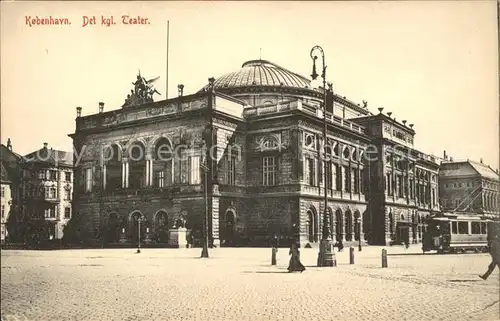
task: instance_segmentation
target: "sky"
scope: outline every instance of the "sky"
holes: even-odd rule
[[[130,90],[139,70],[147,79],[161,76],[156,84],[161,95],[155,99],[166,99],[166,25],[169,20],[169,98],[177,96],[177,84],[184,84],[184,95],[195,93],[207,83],[207,79],[238,70],[245,61],[262,58],[309,78],[311,71],[310,49],[315,45],[321,45],[326,54],[327,80],[333,83],[335,92],[355,102],[368,101],[368,108],[375,114],[379,106],[400,120],[415,124],[415,147],[426,153],[442,156],[443,150],[456,159],[482,159],[496,169],[499,163],[499,98],[497,18],[496,1],[431,1],[235,2],[1,2],[1,141],[4,145],[9,137],[16,152],[26,154],[42,147],[44,142],[56,149],[72,151],[72,140],[67,135],[75,131],[76,106],[83,106],[83,115],[98,113],[98,102],[105,102],[105,110],[119,109]],[[69,18],[71,26],[26,25],[26,16]],[[148,18],[149,25],[123,25],[121,15]],[[101,16],[114,18],[116,24],[109,27],[101,25]],[[82,26],[83,16],[96,17],[96,25]]]

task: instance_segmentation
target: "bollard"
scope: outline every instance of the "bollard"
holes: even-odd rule
[[[276,249],[274,246],[272,249],[272,252],[271,265],[277,265],[276,258]]]
[[[350,256],[350,264],[354,264],[354,247],[350,247],[350,254],[349,252]]]
[[[387,260],[387,253],[386,249],[382,249],[382,268],[386,268],[388,267]]]
[[[359,243],[358,248],[359,251],[362,251],[362,247],[361,243]]]

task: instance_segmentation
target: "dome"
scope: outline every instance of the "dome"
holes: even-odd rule
[[[252,87],[256,86],[261,87],[289,87],[300,89],[311,89],[310,80],[304,77],[292,72],[273,63],[265,60],[251,60],[244,63],[240,70],[226,74],[216,79],[214,85],[214,89],[224,91],[224,89],[237,89],[247,87]]]

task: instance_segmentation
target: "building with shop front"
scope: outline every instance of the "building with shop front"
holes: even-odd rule
[[[49,148],[47,143],[44,143],[42,148],[26,155],[22,157],[21,165],[22,175],[20,182],[22,195],[21,202],[21,216],[28,230],[29,237],[34,236],[42,240],[61,239],[63,236],[63,231],[64,227],[70,219],[72,214],[73,170],[73,154],[69,152]]]
[[[445,156],[445,160],[441,163],[441,167],[439,173],[440,197],[443,210],[447,212],[465,212],[472,213],[496,220],[500,219],[499,215],[500,207],[500,178],[499,173],[481,161],[477,162],[469,160],[463,161],[455,161]]]
[[[94,237],[108,243],[137,241],[141,217],[141,238],[153,242],[168,243],[170,229],[185,225],[196,240],[202,237],[207,220],[209,237],[215,245],[264,244],[274,233],[284,239],[291,238],[294,223],[299,227],[301,245],[318,243],[321,238],[325,188],[328,195],[326,212],[330,219],[332,238],[345,242],[367,242],[384,244],[405,223],[412,238],[417,241],[419,217],[429,214],[438,204],[436,182],[437,168],[427,156],[413,149],[413,144],[405,145],[411,152],[411,167],[403,169],[395,158],[385,159],[385,148],[396,141],[381,129],[377,132],[376,127],[387,124],[406,132],[413,140],[414,131],[383,115],[373,115],[365,105],[358,104],[327,90],[328,101],[326,115],[328,127],[326,155],[322,155],[323,137],[323,110],[324,88],[312,88],[310,80],[264,59],[244,62],[240,69],[215,79],[210,77],[208,86],[191,95],[183,95],[184,86],[179,85],[179,97],[152,102],[153,89],[145,79],[138,77],[135,89],[121,108],[105,112],[101,102],[96,113],[82,116],[82,107],[77,107],[76,130],[72,135],[76,155],[82,155],[75,167],[75,184],[74,213],[82,217],[84,226]],[[371,163],[366,161],[367,148],[374,143],[384,148],[382,161]],[[384,195],[378,194],[378,187],[384,188],[386,174],[391,174],[390,185]],[[375,205],[369,210],[370,192]]]

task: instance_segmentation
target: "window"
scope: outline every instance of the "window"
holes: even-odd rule
[[[332,167],[332,162],[330,161],[326,161],[325,164],[325,169],[326,173],[325,174],[327,178],[326,184],[326,188],[328,189],[332,189],[333,188],[333,184]]]
[[[48,198],[46,199],[50,198],[50,189],[49,187],[45,187],[44,194],[45,192],[45,198]]]
[[[269,186],[274,185],[275,185],[276,163],[276,158],[271,156],[266,156],[268,157],[263,157],[263,185]]]
[[[65,209],[64,216],[65,219],[70,219],[71,217],[71,209],[70,207],[66,207]]]
[[[458,222],[458,234],[469,234],[468,222]]]
[[[230,155],[226,155],[224,158],[224,164],[225,180],[225,184],[230,185],[235,185],[236,171],[236,157]]]
[[[198,156],[191,156],[189,157],[190,169],[190,184],[200,184],[200,157]]]
[[[311,158],[307,158],[306,161],[306,167],[307,165],[306,172],[306,181],[308,185],[314,186],[315,184],[316,173],[315,168],[315,160]]]
[[[160,171],[156,173],[156,186],[160,188],[166,187],[165,186],[165,171]]]
[[[85,171],[85,192],[90,192],[92,189],[92,175],[93,173],[92,168],[87,168]]]
[[[471,222],[471,234],[481,234],[481,229],[480,222]]]
[[[391,173],[387,173],[386,176],[386,188],[388,196],[393,194],[392,185],[392,175]]]
[[[481,234],[487,234],[487,224],[485,222],[481,222],[480,224],[481,230]]]
[[[398,197],[402,197],[404,196],[403,193],[404,186],[403,183],[403,176],[401,175],[397,175],[397,179],[398,187],[397,186],[398,193]]]
[[[70,182],[71,180],[71,172],[66,172],[65,175],[65,180],[66,182]]]
[[[56,217],[56,213],[55,208],[49,208],[51,209],[46,209],[45,212],[45,217],[48,218],[54,218]]]
[[[185,156],[184,156],[180,159],[179,163],[180,169],[180,183],[183,184],[187,184],[188,182],[188,173],[189,167],[188,169],[189,163],[188,164],[189,158]]]
[[[409,195],[412,200],[414,197],[414,181],[415,180],[411,179],[409,181]]]
[[[334,167],[335,171],[334,176],[335,174],[335,182],[336,186],[335,188],[337,191],[341,191],[342,189],[342,175],[341,166],[337,164]]]
[[[50,180],[54,180],[53,181],[57,180],[57,171],[53,170],[50,170],[49,173],[50,177],[49,175]]]
[[[455,207],[457,210],[460,204],[460,200],[458,199],[456,199],[455,202]]]
[[[351,192],[351,173],[348,167],[344,167],[344,171],[345,175],[344,180],[345,191],[347,192]]]
[[[1,218],[4,218],[5,217],[4,213],[5,211],[5,205],[1,205]]]
[[[354,191],[352,192],[356,193],[359,193],[359,173],[358,169],[353,169],[352,172],[352,174],[354,178],[354,185],[353,183]]]
[[[5,197],[5,188],[3,185],[1,188],[1,197]]]
[[[454,221],[452,223],[451,221],[452,229],[452,234],[457,234],[458,232],[458,222]]]
[[[45,180],[46,178],[47,173],[46,170],[40,170],[38,173],[38,178],[41,180]]]
[[[50,189],[50,193],[49,196],[51,199],[55,199],[57,196],[57,191],[55,187],[51,187]]]
[[[64,200],[70,201],[71,199],[71,190],[69,189],[65,189],[65,196]]]

